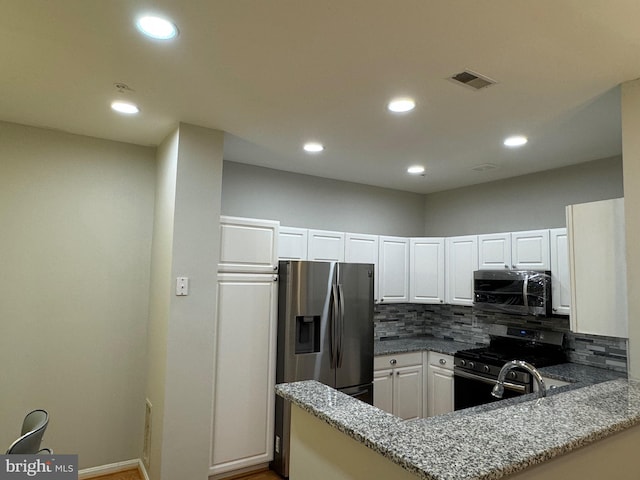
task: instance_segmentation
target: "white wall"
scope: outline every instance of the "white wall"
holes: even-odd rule
[[[23,416],[33,408],[45,408],[52,417],[43,443],[58,453],[78,453],[80,469],[139,457],[142,441],[150,257],[155,181],[154,149],[0,122],[0,299],[0,354],[2,394],[0,400],[0,448],[5,448],[18,436]]]
[[[232,162],[225,161],[223,172],[222,211],[225,215],[279,220],[282,225],[300,227],[363,233],[408,236],[422,235],[424,228],[424,201],[422,195],[292,173]]]
[[[524,176],[426,195],[425,200],[425,235],[436,236],[448,236],[534,229],[565,227],[565,205],[623,197],[622,160],[619,156]]]

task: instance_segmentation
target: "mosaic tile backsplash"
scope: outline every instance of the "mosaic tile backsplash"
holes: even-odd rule
[[[466,306],[449,305],[397,304],[379,304],[375,306],[374,319],[375,340],[380,340],[429,336],[473,344],[483,345],[489,342],[488,328],[492,323],[548,329],[565,333],[565,349],[570,362],[604,368],[627,373],[627,340],[623,338],[576,334],[569,331],[569,317],[540,318],[536,317],[514,317],[506,314],[481,312]]]

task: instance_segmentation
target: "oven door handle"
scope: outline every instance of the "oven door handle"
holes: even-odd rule
[[[468,379],[475,380],[488,384],[495,385],[497,381],[492,379],[470,373],[464,371],[456,370],[453,375]],[[504,382],[503,386],[507,389],[521,393],[526,393],[526,387],[522,385],[514,384],[510,382]]]

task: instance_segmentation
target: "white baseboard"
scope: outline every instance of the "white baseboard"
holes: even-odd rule
[[[150,480],[143,461],[140,459],[138,459],[138,465],[139,471],[141,474],[143,478],[143,480]]]
[[[78,470],[78,476],[79,480],[84,480],[96,477],[120,472],[137,468],[141,474],[144,480],[150,480],[141,459],[134,459],[126,461]]]

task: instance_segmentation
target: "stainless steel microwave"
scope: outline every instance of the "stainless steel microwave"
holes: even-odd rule
[[[479,270],[474,272],[474,307],[486,311],[523,315],[550,316],[552,311],[551,296],[551,271],[513,270]]]

